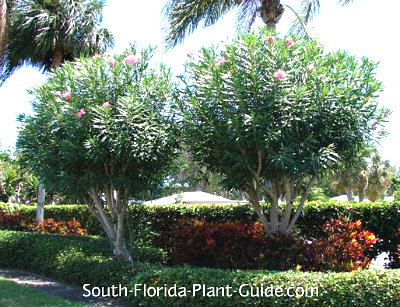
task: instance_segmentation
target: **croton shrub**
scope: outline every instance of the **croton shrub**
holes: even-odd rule
[[[0,230],[10,230],[25,231],[42,233],[49,234],[74,235],[87,235],[87,230],[83,228],[79,222],[74,219],[67,221],[56,221],[52,219],[46,219],[42,221],[38,222],[33,218],[28,216],[24,216],[17,213],[13,214],[0,211]]]
[[[349,271],[369,267],[371,260],[367,254],[379,240],[372,232],[362,229],[361,219],[353,222],[340,217],[338,219],[327,222],[323,227],[323,236],[316,238],[297,238],[291,235],[280,235],[266,236],[265,231],[260,223],[243,224],[231,223],[208,223],[203,220],[180,221],[170,235],[171,249],[171,264],[180,264],[185,263],[205,267],[285,270],[294,269],[309,271]]]

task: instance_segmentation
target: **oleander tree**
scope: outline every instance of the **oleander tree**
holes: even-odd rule
[[[326,53],[316,41],[300,40],[289,36],[282,39],[274,37],[267,28],[260,31],[241,35],[221,48],[213,47],[201,50],[196,54],[190,54],[182,80],[186,86],[182,89],[180,106],[183,116],[183,129],[187,145],[191,150],[193,159],[199,161],[211,171],[225,177],[224,183],[227,188],[243,189],[247,193],[250,202],[262,223],[268,235],[291,232],[302,210],[310,190],[319,175],[343,161],[349,161],[370,142],[380,136],[381,124],[385,119],[386,110],[379,109],[376,100],[382,85],[373,77],[376,64],[365,58],[358,59],[343,52]],[[269,210],[264,209],[259,202],[264,198],[270,202]]]
[[[156,185],[160,184],[169,171],[178,143],[179,136],[171,101],[176,96],[169,70],[162,66],[157,70],[147,68],[153,50],[147,48],[138,53],[134,47],[128,51],[118,56],[98,55],[91,58],[82,58],[74,62],[63,64],[44,85],[33,90],[34,98],[32,104],[34,115],[30,116],[20,115],[21,126],[17,144],[23,164],[29,168],[49,187],[69,195],[73,193],[88,205],[93,214],[101,224],[114,245],[114,254],[121,260],[132,260],[124,240],[124,218],[129,199],[140,200],[141,196]]]

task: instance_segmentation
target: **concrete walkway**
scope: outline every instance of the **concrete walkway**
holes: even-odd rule
[[[39,290],[49,294],[61,297],[74,301],[84,303],[93,307],[133,307],[116,299],[106,298],[87,297],[83,297],[84,292],[82,287],[69,285],[60,282],[53,279],[36,274],[20,270],[10,269],[4,269],[0,268],[0,275],[17,284]]]

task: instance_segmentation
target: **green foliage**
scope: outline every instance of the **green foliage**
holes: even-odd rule
[[[231,297],[222,296],[211,298],[199,295],[184,298],[157,296],[153,297],[131,294],[126,299],[134,306],[252,306],[290,307],[299,306],[315,307],[320,306],[335,307],[350,306],[359,307],[398,306],[400,303],[398,294],[400,290],[400,274],[399,270],[373,271],[359,271],[348,273],[302,273],[291,271],[286,272],[231,270],[224,270],[176,266],[172,267],[160,266],[141,263],[130,265],[112,260],[108,251],[106,240],[97,238],[71,237],[65,237],[6,231],[0,231],[0,265],[4,267],[11,267],[24,269],[48,275],[64,281],[81,284],[89,283],[95,286],[115,285],[120,284],[134,290],[134,284],[145,284],[149,286],[160,286],[165,284],[171,286],[175,284],[192,290],[193,284],[204,284],[208,287],[229,285],[236,289],[243,284],[251,284],[256,286],[295,287],[318,287],[318,296],[306,297],[271,296],[267,297],[242,297],[235,294]]]
[[[128,191],[128,195],[137,197],[165,175],[169,167],[172,154],[177,144],[176,135],[177,130],[167,109],[172,95],[172,86],[169,71],[163,67],[157,72],[148,68],[148,62],[151,56],[151,49],[145,49],[136,55],[136,50],[132,49],[125,54],[113,57],[81,59],[73,63],[67,63],[61,68],[42,86],[33,91],[35,98],[33,104],[34,116],[21,116],[22,129],[18,138],[18,145],[23,163],[34,171],[47,186],[78,195],[85,195],[89,189],[111,185],[118,191]],[[127,63],[123,59],[129,54],[139,59],[135,65]]]
[[[37,178],[26,170],[22,169],[19,163],[18,156],[16,157],[7,152],[0,153],[0,200],[6,202],[19,202],[17,203],[28,201],[32,202],[33,198],[35,197],[37,188],[38,182]]]
[[[188,88],[184,95],[182,106],[185,118],[184,122],[186,138],[194,153],[194,159],[198,159],[215,171],[227,175],[229,186],[242,186],[254,177],[251,171],[256,172],[261,158],[260,178],[263,182],[287,175],[292,177],[318,173],[334,164],[337,159],[343,160],[355,154],[366,141],[370,140],[377,124],[383,120],[383,115],[377,109],[375,99],[382,86],[374,77],[375,64],[365,58],[359,60],[342,52],[324,54],[323,48],[315,42],[303,41],[295,41],[292,47],[279,38],[275,44],[267,40],[268,31],[262,31],[240,36],[231,43],[226,44],[223,51],[218,51],[214,48],[203,49],[197,58],[186,65],[188,73]],[[273,75],[281,68],[285,73],[285,77],[281,79]]]

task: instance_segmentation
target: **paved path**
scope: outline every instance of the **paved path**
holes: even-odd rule
[[[12,269],[4,269],[0,268],[0,275],[20,285],[27,286],[47,293],[65,298],[70,300],[84,303],[94,307],[132,307],[132,306],[115,299],[105,298],[83,297],[83,291],[82,287],[69,285],[60,282],[53,279],[36,274],[24,271]]]

